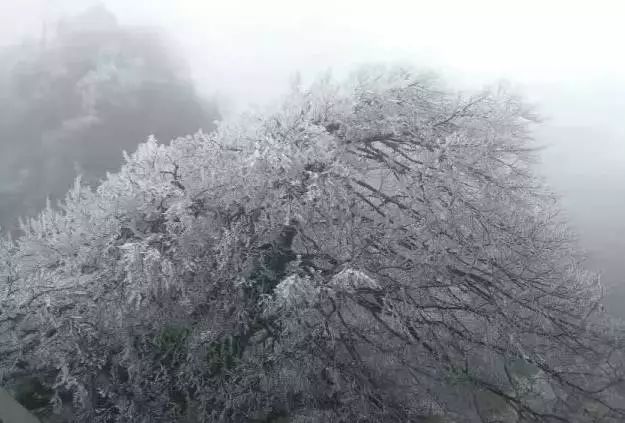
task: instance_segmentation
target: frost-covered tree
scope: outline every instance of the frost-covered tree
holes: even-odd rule
[[[583,269],[574,241],[549,191],[532,175],[530,126],[536,119],[520,99],[501,88],[466,95],[446,89],[434,77],[400,69],[369,68],[357,73],[343,85],[325,77],[308,89],[295,87],[280,109],[263,115],[248,114],[221,125],[215,133],[177,139],[165,146],[150,138],[94,191],[78,182],[58,209],[48,206],[39,216],[24,223],[22,237],[4,240],[0,250],[0,378],[10,388],[30,377],[39,383],[36,393],[77,421],[406,422],[563,422],[622,421],[621,382],[621,330],[600,313],[601,288],[597,277]]]

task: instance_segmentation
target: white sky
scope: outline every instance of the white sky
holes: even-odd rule
[[[308,0],[103,0],[123,22],[153,23],[164,27],[177,37],[188,55],[196,76],[203,86],[235,97],[237,102],[258,101],[270,95],[296,70],[314,74],[330,66],[339,72],[357,62],[384,60],[412,61],[468,75],[471,80],[505,77],[520,83],[570,82],[620,78],[625,72],[625,56],[622,52],[622,43],[625,38],[625,6],[622,1],[596,0],[591,1],[557,0],[430,0]],[[39,26],[42,20],[85,8],[95,0],[0,0],[0,41]]]

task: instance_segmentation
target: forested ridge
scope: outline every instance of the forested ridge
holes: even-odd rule
[[[277,111],[245,114],[221,123],[214,132],[178,138],[165,145],[150,137],[95,189],[78,180],[58,208],[49,204],[37,217],[24,221],[20,237],[3,239],[0,248],[0,381],[46,420],[60,412],[69,421],[118,422],[617,422],[624,420],[622,385],[622,326],[601,312],[602,289],[597,275],[585,270],[573,235],[560,215],[556,199],[531,170],[536,154],[529,130],[538,120],[521,98],[501,86],[470,94],[453,91],[431,75],[399,68],[370,67],[360,70],[342,84],[323,77],[307,89],[296,84]]]
[[[174,44],[163,31],[155,27],[123,25],[104,6],[94,6],[75,16],[63,19],[55,26],[51,25],[38,37],[0,48],[0,177],[0,224],[7,230],[17,229],[19,216],[34,216],[44,205],[47,196],[54,202],[64,196],[78,172],[83,176],[83,182],[95,186],[110,171],[117,171],[122,163],[122,150],[134,151],[139,143],[150,133],[166,141],[179,135],[194,132],[201,128],[211,131],[218,116],[216,105],[198,94],[185,63],[178,55]]]

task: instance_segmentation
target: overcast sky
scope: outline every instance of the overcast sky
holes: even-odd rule
[[[507,78],[539,104],[539,110],[549,119],[538,134],[541,142],[549,146],[544,155],[544,171],[552,185],[564,196],[563,202],[590,249],[600,251],[614,279],[625,272],[625,132],[625,56],[622,43],[625,38],[625,10],[620,1],[498,0],[457,1],[445,0],[317,0],[311,1],[279,0],[103,0],[122,23],[160,25],[175,38],[183,56],[187,57],[194,76],[203,91],[230,99],[237,109],[251,103],[264,103],[275,98],[286,88],[289,78],[298,70],[307,79],[329,68],[340,76],[359,63],[383,61],[412,63],[439,70],[461,85],[475,86]],[[10,43],[27,34],[38,35],[44,22],[51,22],[64,14],[77,12],[96,2],[89,0],[0,0],[0,43]]]
[[[625,38],[624,11],[619,1],[528,0],[518,1],[492,0],[428,0],[317,0],[313,1],[281,0],[103,0],[122,22],[150,23],[165,27],[179,40],[191,63],[198,79],[212,90],[218,90],[236,98],[237,102],[256,101],[273,94],[296,69],[308,74],[330,67],[340,71],[356,62],[382,60],[412,61],[462,74],[471,78],[493,79],[504,77],[520,83],[542,84],[587,82],[608,79],[624,81],[625,57],[622,53],[622,42]],[[0,2],[0,39],[9,40],[41,26],[41,22],[76,11],[96,2],[91,0],[22,0]]]

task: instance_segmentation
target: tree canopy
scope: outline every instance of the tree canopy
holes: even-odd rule
[[[151,134],[165,140],[200,129],[213,130],[217,113],[216,106],[198,96],[182,60],[173,53],[172,43],[158,29],[120,25],[112,14],[101,6],[96,6],[75,17],[62,20],[53,33],[42,34],[42,38],[0,49],[0,149],[3,153],[0,162],[0,224],[13,230],[17,225],[17,216],[33,215],[44,206],[46,197],[61,198],[71,186],[77,172],[83,174],[83,182],[95,184],[109,171],[117,171],[120,167],[122,149],[134,151],[139,141]]]
[[[71,409],[76,421],[113,422],[227,421],[270,422],[559,422],[622,421],[621,380],[621,329],[600,312],[601,287],[597,276],[584,270],[573,236],[560,216],[554,195],[532,174],[533,147],[528,131],[537,118],[519,97],[500,87],[467,94],[450,90],[434,77],[409,70],[371,67],[356,73],[343,84],[324,77],[307,89],[295,86],[278,111],[248,115],[220,124],[215,132],[174,139],[167,147],[150,138],[95,190],[78,181],[58,209],[50,206],[24,224],[21,238],[4,240],[0,250],[0,378],[8,385],[34,374],[56,411]]]

